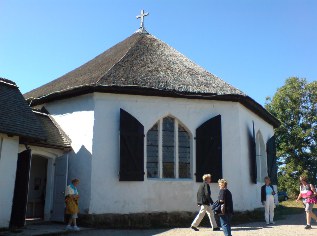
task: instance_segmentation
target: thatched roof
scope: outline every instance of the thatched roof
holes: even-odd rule
[[[274,125],[278,125],[278,121],[272,116],[261,106],[238,89],[225,82],[196,64],[174,49],[165,43],[151,35],[146,33],[136,32],[128,38],[109,49],[90,61],[76,69],[53,81],[29,92],[24,95],[30,102],[32,99],[32,105],[38,105],[58,99],[62,99],[92,92],[100,92],[134,94],[153,96],[184,97],[189,98],[227,100],[240,102],[249,108],[255,106],[253,110],[270,123]]]
[[[0,132],[5,134],[14,136],[18,136],[27,140],[45,140],[46,136],[39,121],[32,111],[32,110],[27,103],[24,98],[16,84],[12,81],[0,77]]]

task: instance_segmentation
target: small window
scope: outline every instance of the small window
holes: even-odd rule
[[[177,119],[170,117],[166,117],[160,120],[147,132],[147,174],[148,178],[191,178],[191,164],[190,135],[182,125],[180,125]]]
[[[185,128],[180,125],[178,125],[178,145],[179,165],[179,178],[190,178],[190,137],[188,133],[185,129]]]
[[[147,136],[147,176],[150,178],[157,178],[159,177],[158,168],[158,123],[157,123],[148,131]]]
[[[163,139],[162,149],[163,163],[163,178],[175,178],[175,146],[174,123],[174,119],[169,117],[167,117],[163,119],[162,135]]]

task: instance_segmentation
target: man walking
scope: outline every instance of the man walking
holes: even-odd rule
[[[203,177],[203,181],[204,181],[199,187],[197,194],[197,203],[199,207],[200,205],[200,210],[198,214],[194,220],[190,228],[196,231],[200,230],[197,228],[207,212],[213,231],[215,231],[219,230],[219,228],[215,220],[214,214],[210,206],[212,203],[213,205],[213,201],[211,198],[211,193],[209,184],[211,183],[211,175],[206,173]]]

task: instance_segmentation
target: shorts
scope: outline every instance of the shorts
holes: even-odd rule
[[[305,209],[306,212],[312,212],[314,205],[313,203],[306,203],[305,199],[303,202]]]

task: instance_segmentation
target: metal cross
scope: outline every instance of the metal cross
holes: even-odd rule
[[[141,20],[140,25],[140,29],[144,29],[144,17],[149,15],[149,13],[145,13],[144,10],[141,10],[141,14],[135,17],[138,19],[140,18]]]

